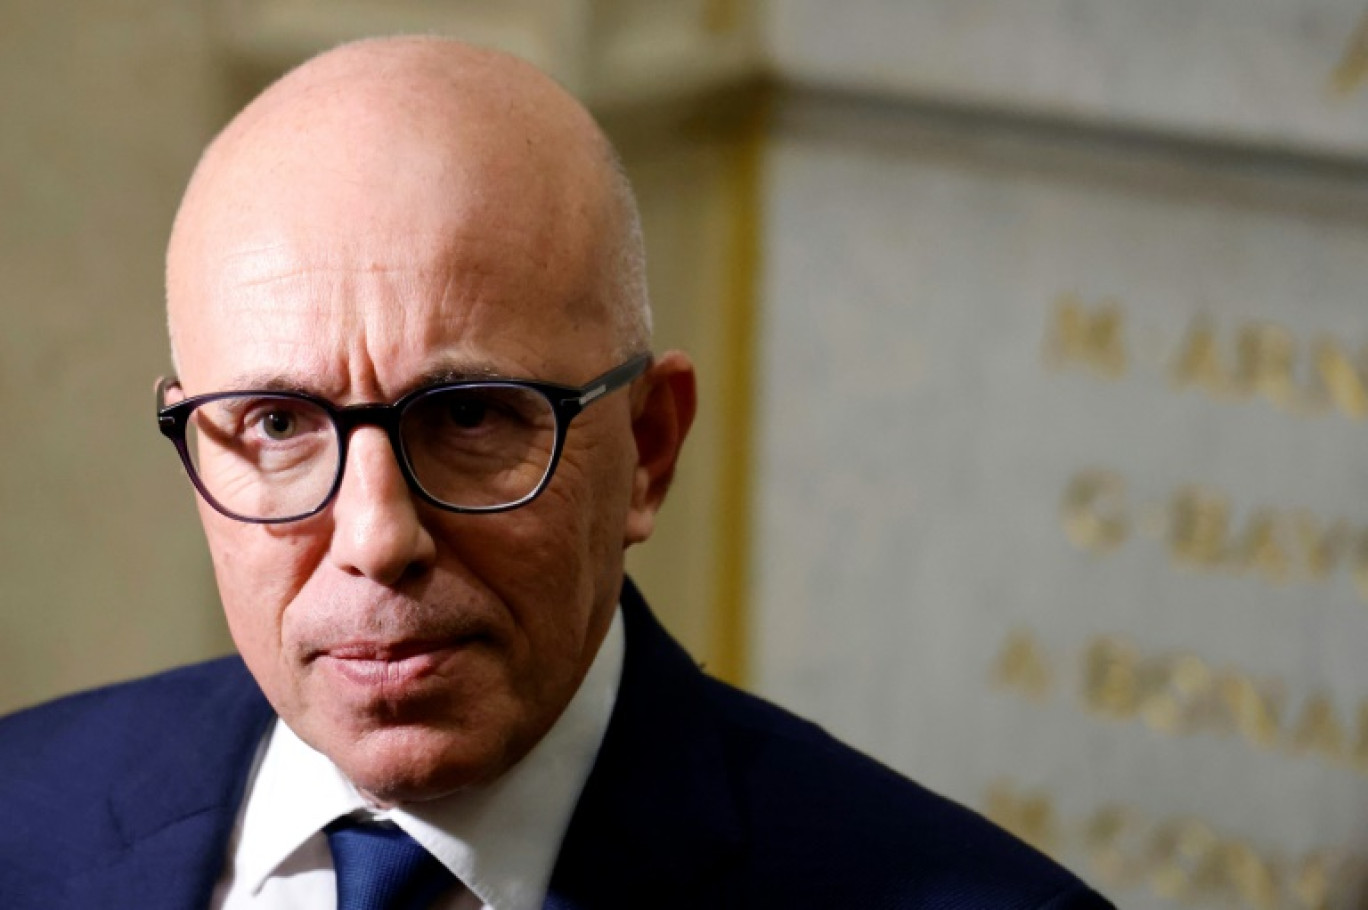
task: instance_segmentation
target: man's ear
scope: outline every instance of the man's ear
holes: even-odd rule
[[[682,445],[695,417],[697,400],[694,367],[687,355],[679,351],[668,351],[656,358],[650,368],[638,381],[638,387],[634,390],[632,427],[637,453],[630,506],[625,527],[624,546],[645,541],[653,531],[655,517],[670,486]]]
[[[186,395],[180,385],[178,380],[172,380],[168,382],[163,378],[156,380],[153,384],[153,391],[155,395],[163,383],[167,382],[164,394],[163,401],[163,405],[170,405],[175,404],[184,399]]]

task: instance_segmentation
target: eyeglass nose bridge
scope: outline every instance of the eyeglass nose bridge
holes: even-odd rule
[[[433,500],[417,479],[402,439],[401,427],[403,412],[402,404],[371,403],[335,407],[332,414],[338,437],[338,462],[337,475],[327,498],[321,506],[320,510],[336,497],[343,481],[349,456],[351,438],[354,431],[362,427],[373,426],[382,430],[387,437],[393,457],[410,491],[425,501]]]
[[[549,462],[536,486],[519,499],[498,505],[481,507],[457,506],[438,499],[423,486],[411,461],[402,433],[403,420],[407,410],[414,402],[406,399],[393,403],[369,403],[330,408],[331,414],[338,437],[337,474],[325,499],[310,515],[319,513],[335,500],[345,477],[352,433],[360,427],[374,426],[383,430],[388,438],[393,456],[410,492],[420,500],[445,511],[461,513],[483,513],[507,511],[516,508],[537,497],[545,487],[556,468],[563,450],[566,427],[570,419],[598,396],[593,394],[587,401],[572,397],[554,399],[541,394],[547,398],[555,425],[554,437]]]
[[[363,426],[377,426],[384,430],[393,443],[398,443],[402,408],[397,404],[369,403],[334,408],[334,419],[339,432],[344,438],[349,437],[352,431]]]

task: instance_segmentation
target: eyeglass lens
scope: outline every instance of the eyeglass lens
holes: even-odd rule
[[[415,479],[429,496],[448,505],[463,508],[493,508],[517,502],[534,492],[548,471],[555,446],[556,420],[552,405],[542,394],[523,387],[492,384],[433,390],[411,401],[401,414],[400,437]],[[338,430],[327,409],[304,399],[256,394],[220,398],[199,406],[188,421],[187,443],[194,469],[205,491],[226,511],[248,518],[277,519],[299,516],[316,510],[326,501],[339,470],[341,448]]]

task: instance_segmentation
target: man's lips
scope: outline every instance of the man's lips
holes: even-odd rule
[[[366,641],[348,642],[323,648],[313,656],[315,662],[348,682],[368,688],[381,688],[396,695],[399,688],[417,683],[441,670],[444,664],[481,639],[477,636],[461,636],[451,638],[407,640],[398,642],[374,642]]]
[[[442,638],[411,640],[388,643],[378,643],[365,641],[344,643],[326,648],[320,656],[327,656],[338,660],[361,661],[380,661],[389,662],[406,660],[411,657],[446,649],[459,645],[464,639]]]

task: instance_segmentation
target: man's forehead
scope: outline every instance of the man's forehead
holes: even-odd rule
[[[507,270],[490,258],[482,269],[468,261],[441,268],[431,265],[398,266],[387,260],[330,259],[332,265],[316,266],[270,248],[263,263],[250,256],[239,257],[224,271],[234,277],[187,293],[173,309],[179,367],[191,394],[232,389],[267,389],[305,392],[341,402],[398,398],[412,389],[440,381],[493,377],[540,379],[571,383],[587,378],[599,364],[600,349],[610,344],[605,312],[593,313],[536,268]]]
[[[233,309],[243,292],[280,285],[280,294],[297,298],[349,292],[394,274],[395,280],[424,285],[421,295],[468,292],[477,278],[493,293],[524,303],[589,296],[599,268],[604,236],[611,233],[609,204],[568,179],[560,188],[508,181],[475,168],[425,181],[412,174],[392,180],[383,167],[370,173],[320,174],[300,161],[298,182],[278,172],[270,185],[239,168],[204,179],[188,196],[168,251],[168,301],[173,322],[206,307]]]
[[[388,238],[316,235],[239,246],[208,243],[194,261],[181,267],[168,290],[173,323],[206,324],[205,330],[230,336],[308,333],[322,341],[334,332],[344,337],[367,331],[374,341],[397,343],[484,328],[501,328],[512,322],[555,322],[564,315],[580,322],[596,314],[582,304],[596,296],[597,267],[591,250],[559,250],[536,235],[492,227],[469,226],[439,235],[398,235]]]
[[[328,278],[351,284],[362,282],[369,276],[382,277],[390,273],[403,273],[445,282],[462,269],[490,269],[481,261],[504,252],[495,233],[455,224],[442,232],[407,231],[401,232],[349,231],[330,226],[314,231],[290,231],[278,224],[268,225],[255,236],[242,232],[226,231],[202,252],[203,280],[231,292],[244,288],[309,279],[324,284]],[[375,227],[357,224],[354,228]]]
[[[579,377],[578,361],[585,357],[594,360],[594,345],[586,339],[564,343],[565,332],[554,330],[560,319],[477,319],[467,321],[411,318],[381,310],[368,319],[340,318],[322,311],[316,318],[298,311],[277,319],[270,308],[247,308],[236,319],[195,323],[179,335],[178,366],[188,394],[250,389],[309,393],[340,403],[395,399],[417,388],[445,381],[500,378],[545,380],[572,383]]]
[[[393,391],[392,397],[397,398],[414,390],[441,383],[474,380],[537,379],[541,377],[519,375],[517,370],[495,360],[473,355],[449,354],[435,358],[423,369]],[[335,383],[329,383],[324,375],[300,367],[296,364],[282,364],[277,368],[257,368],[245,370],[233,375],[227,382],[228,389],[302,393],[330,399],[340,396],[342,392]]]

